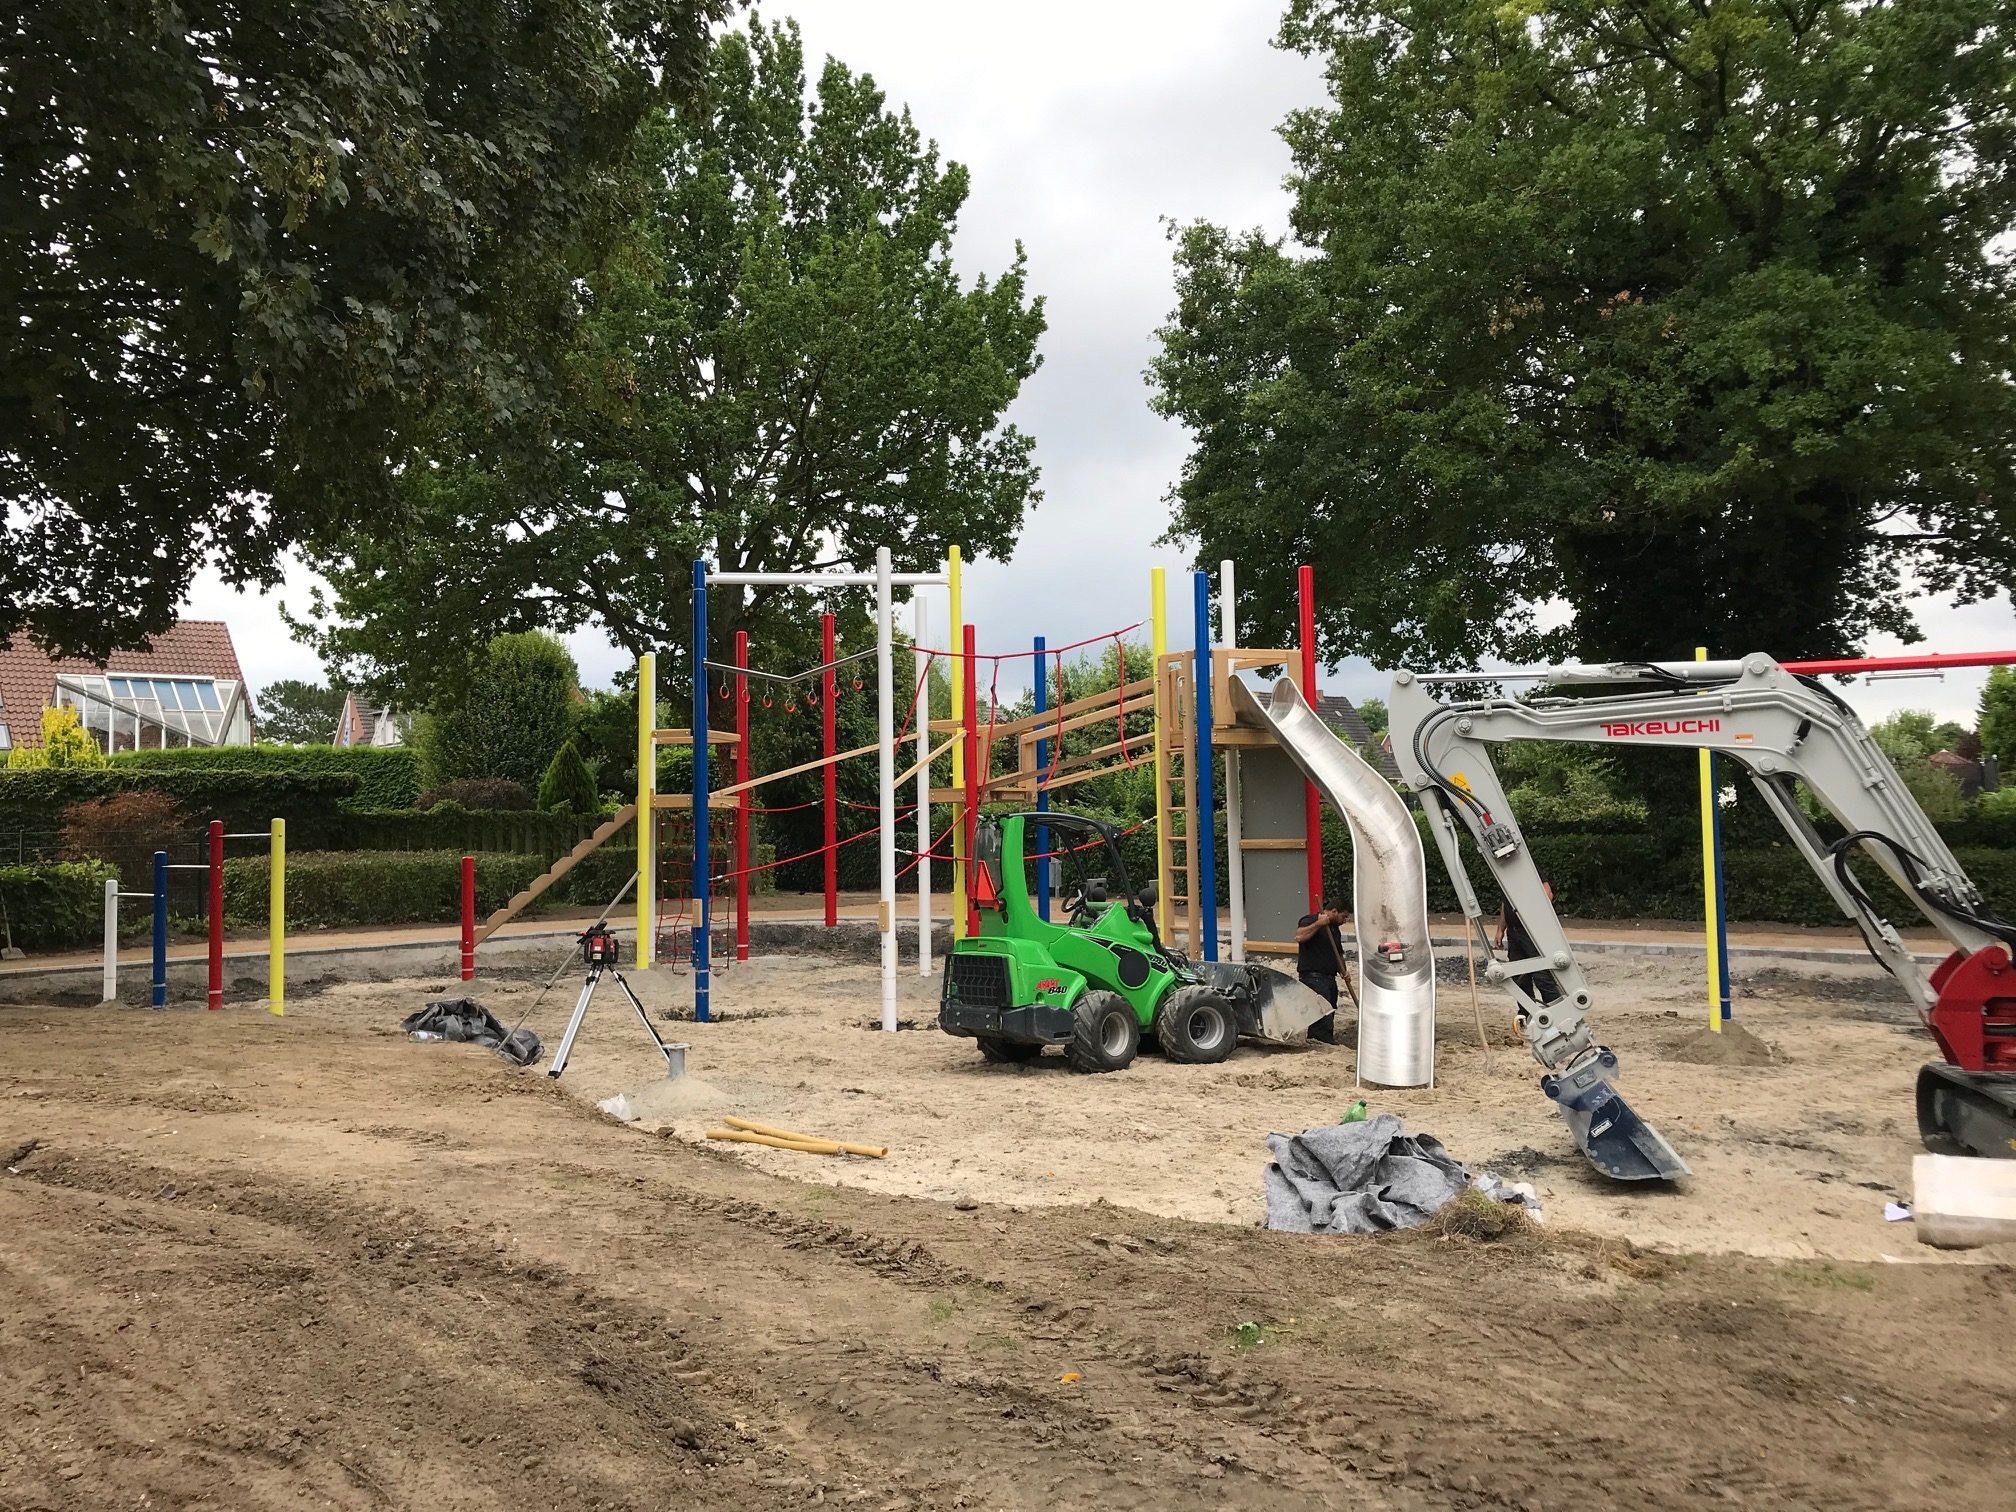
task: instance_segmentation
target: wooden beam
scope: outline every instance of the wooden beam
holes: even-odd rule
[[[692,794],[654,794],[653,805],[655,811],[689,811],[694,807]],[[738,795],[725,798],[719,793],[710,795],[709,810],[733,811],[740,808],[746,800]]]
[[[874,753],[880,749],[877,742],[809,761],[715,790],[711,796],[717,798],[729,796],[793,776],[820,769],[854,757]]]
[[[915,776],[920,769],[928,765],[952,749],[962,736],[955,734],[894,778],[893,786],[900,789],[904,783]]]
[[[660,746],[680,746],[692,744],[692,729],[680,727],[653,730],[653,743]],[[709,744],[730,744],[739,743],[740,735],[734,731],[722,732],[709,729]]]
[[[1307,851],[1306,839],[1301,838],[1264,838],[1242,837],[1240,844],[1241,850],[1276,851]]]
[[[1054,728],[1060,718],[1067,721],[1075,714],[1109,703],[1117,703],[1123,692],[1128,699],[1143,698],[1153,693],[1154,681],[1151,676],[1089,695],[1048,710],[1039,716],[1034,714],[996,723],[993,732],[995,738],[1017,736],[1026,731],[1039,730],[1047,724]]]

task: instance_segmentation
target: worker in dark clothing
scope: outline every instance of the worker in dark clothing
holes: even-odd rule
[[[1335,1044],[1335,1011],[1338,1000],[1338,973],[1344,963],[1339,926],[1349,917],[1347,912],[1331,899],[1323,910],[1301,916],[1296,929],[1298,979],[1327,1002],[1333,1011],[1315,1021],[1309,1028],[1310,1039]]]
[[[1507,901],[1502,905],[1500,927],[1493,946],[1506,951],[1506,960],[1528,960],[1540,954],[1518,914]],[[1552,972],[1541,971],[1528,974],[1517,979],[1542,1003],[1550,1003],[1560,1000],[1564,994]],[[1542,878],[1543,892],[1551,904],[1553,896],[1551,883]]]

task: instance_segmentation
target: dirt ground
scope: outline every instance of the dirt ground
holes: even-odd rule
[[[1285,1236],[1254,1228],[1263,1130],[1336,1115],[1351,1096],[1346,1052],[1248,1053],[1203,1073],[1147,1061],[1115,1078],[993,1067],[935,1031],[876,1037],[860,968],[776,961],[723,978],[724,1024],[686,1027],[696,1075],[742,1112],[889,1142],[890,1160],[856,1165],[690,1144],[691,1109],[662,1138],[613,1124],[589,1106],[647,1059],[642,1030],[605,996],[562,1086],[466,1047],[410,1043],[395,1022],[435,981],[301,992],[284,1020],[256,1011],[0,1008],[0,1509],[144,1508],[1206,1508],[1983,1507],[2008,1503],[2016,1277],[2007,1267],[1648,1253],[1613,1236],[1631,1227],[1683,1248],[1776,1248],[1776,1240],[1919,1259],[1906,1231],[1862,1233],[1908,1164],[1908,1078],[1923,1050],[1850,984],[1747,1005],[1746,1017],[1793,1058],[1783,1066],[1701,1068],[1661,1056],[1692,1023],[1685,973],[1610,972],[1641,1001],[1610,1020],[1636,1095],[1702,1173],[1677,1194],[1620,1200],[1582,1182],[1563,1133],[1508,1047],[1488,1072],[1452,997],[1439,1092],[1376,1096],[1480,1164],[1526,1162],[1549,1196],[1549,1224],[1489,1240],[1430,1230],[1363,1240]]]
[[[970,1043],[935,1030],[936,979],[901,978],[900,1018],[922,1032],[876,1033],[880,981],[873,965],[803,956],[759,958],[716,974],[713,1024],[677,1027],[691,1047],[689,1085],[664,1088],[655,1050],[611,990],[600,994],[566,1083],[588,1100],[641,1091],[646,1125],[698,1142],[723,1113],[893,1148],[887,1162],[811,1162],[795,1154],[743,1148],[737,1158],[774,1173],[904,1195],[1033,1206],[1103,1201],[1181,1219],[1259,1223],[1267,1135],[1337,1122],[1356,1096],[1439,1138],[1467,1165],[1536,1184],[1551,1222],[1664,1249],[1832,1259],[1934,1261],[1908,1225],[1884,1222],[1886,1199],[1908,1199],[1916,1133],[1912,1086],[1932,1046],[1888,979],[1875,970],[1804,963],[1743,978],[1739,1011],[1767,1064],[1701,1064],[1704,1009],[1697,961],[1589,955],[1600,1036],[1621,1055],[1624,1093],[1692,1165],[1694,1177],[1673,1188],[1621,1186],[1593,1173],[1538,1085],[1539,1070],[1513,1029],[1501,994],[1483,988],[1487,1061],[1463,980],[1439,987],[1437,1088],[1356,1090],[1350,1047],[1244,1048],[1218,1067],[1184,1067],[1146,1053],[1126,1073],[1094,1079],[1072,1074],[1054,1052],[1026,1067],[988,1065]],[[691,979],[657,973],[637,983],[652,1011],[690,1013]],[[537,984],[486,981],[478,995],[509,1021],[537,994]],[[571,976],[545,1000],[532,1025],[555,1040],[573,999]],[[383,988],[342,988],[368,1002]]]

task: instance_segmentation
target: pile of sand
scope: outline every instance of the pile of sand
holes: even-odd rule
[[[1766,1066],[1780,1063],[1785,1059],[1775,1048],[1738,1022],[1731,1020],[1718,1031],[1703,1027],[1677,1044],[1668,1055],[1670,1059],[1690,1064],[1714,1066]]]

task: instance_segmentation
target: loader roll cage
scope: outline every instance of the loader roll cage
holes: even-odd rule
[[[991,888],[982,888],[998,898],[1003,894],[1001,823],[1006,818],[1020,818],[1029,826],[1050,832],[1048,855],[1063,862],[1061,895],[1065,900],[1071,925],[1080,928],[1096,915],[1098,905],[1105,905],[1117,898],[1125,902],[1130,917],[1147,925],[1154,936],[1154,891],[1152,881],[1137,895],[1119,847],[1121,831],[1111,823],[1088,816],[1049,810],[1021,810],[1012,814],[992,816],[979,827],[975,841],[975,864],[988,870]],[[1097,872],[1085,857],[1096,854],[1104,857],[1105,869]],[[1077,841],[1058,839],[1059,834],[1084,838]],[[1025,862],[1038,859],[1033,853],[1025,856]]]

